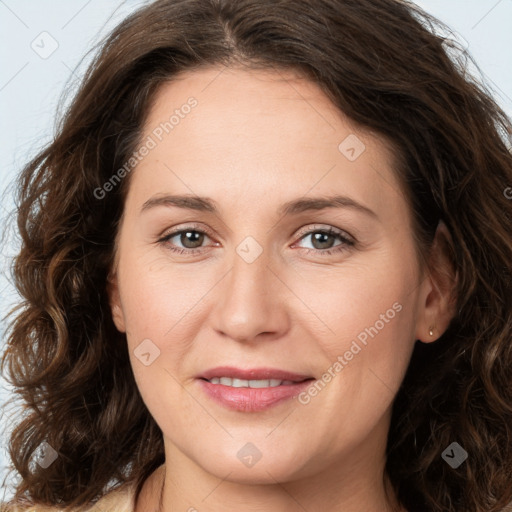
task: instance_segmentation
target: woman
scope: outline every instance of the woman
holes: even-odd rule
[[[506,191],[512,182],[512,158],[504,135],[512,133],[510,122],[491,98],[446,56],[444,39],[434,34],[435,21],[409,3],[393,0],[338,0],[275,2],[268,0],[159,0],[134,13],[113,31],[90,68],[54,142],[25,168],[20,178],[18,222],[24,244],[14,266],[17,285],[26,302],[14,317],[3,363],[30,412],[13,431],[9,446],[14,468],[22,478],[10,506],[25,510],[86,509],[143,511],[298,510],[496,512],[512,502],[512,372],[511,331],[512,202]]]

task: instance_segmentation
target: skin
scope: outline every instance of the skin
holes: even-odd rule
[[[413,237],[411,213],[395,173],[393,152],[383,139],[362,131],[343,116],[316,85],[288,72],[214,67],[188,72],[160,88],[145,125],[142,141],[192,95],[199,103],[140,161],[132,175],[117,239],[116,259],[108,289],[116,328],[126,333],[134,375],[143,399],[164,435],[166,465],[147,479],[135,511],[156,510],[163,485],[163,510],[298,512],[324,510],[349,512],[394,510],[384,491],[385,447],[389,426],[392,402],[404,376],[416,340],[435,341],[450,321],[449,287],[428,274],[418,258]],[[195,378],[201,371],[223,364],[247,368],[267,366],[309,375],[319,380],[367,327],[372,326],[397,302],[402,308],[378,332],[306,405],[293,398],[260,413],[227,410],[204,394]],[[342,194],[374,211],[374,216],[351,207],[329,208],[282,216],[277,213],[282,204],[295,199]],[[146,201],[168,194],[185,194],[212,198],[218,207],[217,213],[160,205],[141,211]],[[337,147],[351,133],[364,143],[365,151],[352,162]],[[147,338],[161,351],[149,366],[143,365],[133,351]],[[263,251],[251,264],[236,252],[238,245],[250,235]],[[241,463],[236,453],[250,441],[263,456],[252,468]],[[160,240],[174,229],[208,230],[201,242],[178,235],[165,242]],[[317,243],[313,233],[330,228],[349,234],[355,244],[347,245],[334,234]],[[431,255],[439,266],[447,265],[438,242],[439,232]],[[172,253],[171,246],[190,250],[189,254]],[[342,248],[340,252],[323,256],[324,250]]]

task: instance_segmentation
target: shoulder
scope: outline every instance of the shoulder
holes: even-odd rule
[[[130,484],[126,484],[118,488],[107,493],[90,509],[90,512],[133,512],[135,507],[134,498],[135,500],[135,483]]]
[[[89,512],[133,512],[135,505],[134,501],[135,493],[135,484],[126,484],[107,493],[86,511]],[[62,512],[63,509],[57,506],[6,504],[0,503],[0,512]]]

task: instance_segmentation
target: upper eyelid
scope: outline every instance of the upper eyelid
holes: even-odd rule
[[[202,232],[207,235],[211,238],[213,236],[212,232],[208,229],[202,226],[192,224],[190,225],[186,225],[180,228],[173,228],[169,231],[165,230],[159,237],[160,239],[163,238],[171,237],[186,231],[193,231]]]
[[[317,224],[312,226],[303,228],[298,232],[296,236],[302,237],[303,235],[307,235],[317,231],[327,232],[347,238],[349,238],[351,241],[355,241],[355,238],[351,234],[344,230],[333,226],[327,225],[319,225]]]

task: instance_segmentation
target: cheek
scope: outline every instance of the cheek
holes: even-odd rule
[[[388,340],[395,344],[410,338],[414,314],[412,304],[414,300],[414,284],[417,280],[414,265],[397,264],[391,254],[386,258],[382,255],[362,263],[352,263],[348,261],[346,265],[324,271],[310,270],[310,275],[302,271],[301,279],[296,281],[294,290],[299,297],[305,297],[304,302],[310,311],[306,316],[297,317],[296,321],[303,324],[306,317],[310,330],[314,327],[312,336],[322,343],[325,350],[332,355],[342,353],[350,348],[351,341],[357,340],[361,346],[378,336],[382,340]]]
[[[163,339],[180,319],[184,320],[195,304],[201,300],[203,284],[198,278],[199,274],[169,261],[169,258],[158,254],[156,249],[142,251],[138,257],[135,251],[126,250],[126,256],[119,261],[119,274],[121,282],[121,296],[127,329],[127,333],[132,335],[132,342],[138,336],[153,336],[157,339]]]
[[[357,334],[353,335],[347,355],[352,352],[357,352],[357,347],[361,348],[360,352],[353,358],[353,365],[367,378],[366,385],[369,390],[380,391],[387,395],[390,390],[394,393],[398,391],[408,365],[414,344],[414,311],[404,299],[408,297],[401,297],[390,306],[386,304],[378,315],[368,319],[366,324],[360,328]],[[373,399],[370,392],[367,399]]]
[[[384,282],[369,277],[356,283],[347,280],[345,288],[332,289],[331,293],[319,303],[321,314],[329,317],[330,330],[324,335],[311,334],[318,352],[322,350],[324,363],[318,369],[321,374],[316,388],[310,389],[300,397],[300,403],[305,405],[305,415],[316,418],[309,433],[314,440],[315,429],[328,431],[325,449],[330,453],[358,443],[379,423],[388,410],[403,380],[414,345],[415,311],[407,277],[389,276]]]
[[[390,253],[387,258],[382,255],[366,265],[348,265],[324,280],[303,279],[297,294],[309,298],[309,304],[321,320],[312,315],[309,323],[304,324],[304,320],[296,320],[308,329],[311,337],[323,354],[322,380],[331,391],[321,399],[329,410],[336,410],[341,402],[353,411],[360,410],[361,417],[372,416],[367,418],[369,425],[384,411],[403,380],[414,345],[415,319],[416,312],[415,299],[416,268],[413,261],[397,264],[398,259]]]
[[[125,318],[128,349],[135,380],[143,400],[159,425],[175,428],[179,426],[176,416],[168,405],[182,403],[187,400],[178,381],[182,371],[182,364],[194,338],[189,330],[191,326],[198,323],[197,315],[198,311],[193,307],[204,294],[197,286],[182,286],[183,275],[177,273],[163,272],[162,265],[155,262],[127,258],[119,263],[119,275],[122,282],[122,302]],[[180,421],[184,421],[188,413],[184,410]],[[192,422],[192,417],[186,420]]]
[[[160,391],[165,387],[167,391],[166,399],[170,401],[179,400],[180,387],[172,376],[177,378],[186,372],[187,355],[192,348],[199,328],[203,325],[206,305],[205,296],[215,286],[216,276],[209,271],[200,272],[192,266],[179,265],[169,262],[169,258],[158,254],[155,250],[142,252],[138,257],[135,251],[125,251],[125,257],[119,260],[119,273],[122,305],[125,319],[128,348],[135,379],[146,403],[151,404],[159,399],[154,392],[156,388]]]

